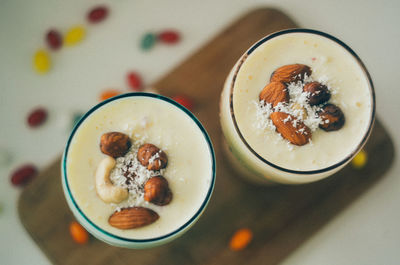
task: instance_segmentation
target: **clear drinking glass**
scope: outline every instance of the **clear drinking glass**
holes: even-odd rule
[[[204,211],[210,199],[215,184],[216,168],[214,151],[209,137],[205,129],[195,116],[188,110],[174,101],[164,96],[148,93],[136,92],[138,93],[129,93],[117,96],[102,102],[98,104],[88,111],[81,119],[74,128],[68,140],[62,159],[62,186],[68,204],[76,219],[95,237],[109,244],[120,247],[133,248],[147,248],[152,247],[166,243],[180,236],[186,231],[197,221]],[[206,191],[200,207],[196,210],[194,215],[184,221],[183,225],[173,231],[153,237],[143,239],[127,238],[116,235],[100,227],[86,215],[81,206],[77,202],[71,190],[71,186],[69,182],[67,165],[70,158],[69,153],[74,138],[77,132],[80,128],[92,114],[103,107],[113,103],[117,101],[129,98],[134,99],[144,97],[156,101],[162,101],[177,109],[183,113],[193,121],[203,136],[209,152],[211,170],[205,178],[209,178],[209,185]],[[94,176],[81,176],[94,179]]]
[[[220,120],[224,138],[224,142],[225,152],[230,161],[232,166],[243,176],[249,180],[257,183],[268,184],[276,183],[291,184],[298,184],[316,181],[332,175],[349,163],[352,159],[362,148],[366,142],[371,132],[374,123],[375,115],[375,97],[373,84],[370,75],[361,60],[351,48],[337,38],[323,32],[307,29],[289,29],[270,34],[258,41],[247,50],[239,59],[233,67],[226,80],[223,89],[220,102]],[[272,162],[259,154],[248,140],[243,134],[242,129],[237,121],[237,111],[235,103],[235,92],[238,88],[237,81],[237,77],[241,72],[242,68],[253,54],[270,41],[283,36],[292,36],[299,33],[316,35],[333,44],[342,48],[343,52],[348,56],[352,57],[363,74],[362,74],[368,84],[370,111],[368,126],[361,132],[362,136],[354,149],[348,152],[338,161],[325,167],[308,170],[298,170]],[[275,148],[273,144],[267,144],[263,148]],[[268,54],[265,54],[264,62],[268,63]],[[262,86],[253,100],[258,100],[258,94],[263,87]],[[269,80],[269,75],[265,77]]]

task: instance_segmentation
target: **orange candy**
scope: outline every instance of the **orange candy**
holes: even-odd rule
[[[99,98],[101,102],[102,101],[103,101],[112,97],[119,95],[121,93],[118,90],[114,89],[108,89],[110,90],[106,90],[101,93]]]
[[[253,234],[251,230],[247,228],[244,228],[237,230],[232,237],[229,245],[232,250],[237,251],[244,249],[251,241],[253,237]]]
[[[89,239],[89,235],[88,233],[78,222],[74,221],[72,222],[71,222],[69,227],[70,231],[70,233],[74,241],[79,244],[85,244],[87,243]]]

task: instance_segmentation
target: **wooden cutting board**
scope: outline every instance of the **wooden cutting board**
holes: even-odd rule
[[[68,225],[74,218],[68,208],[61,188],[60,159],[58,159],[39,175],[21,194],[18,207],[21,221],[30,235],[53,263],[58,264],[203,264],[277,264],[384,175],[393,160],[394,148],[391,140],[379,121],[376,124],[370,139],[365,148],[369,155],[369,161],[366,167],[361,170],[356,170],[349,166],[330,178],[316,183],[298,186],[283,186],[265,187],[257,186],[244,182],[231,168],[222,154],[221,129],[219,124],[218,109],[219,98],[224,80],[230,69],[239,57],[252,43],[271,32],[297,26],[287,16],[277,10],[265,8],[255,10],[247,14],[225,30],[174,70],[153,85],[164,95],[187,94],[196,101],[196,107],[193,111],[204,125],[211,137],[216,151],[217,161],[217,176],[216,187],[208,208],[197,224],[182,237],[164,246],[145,250],[134,250],[115,248],[91,237],[89,244],[83,246],[75,244],[69,236]],[[228,247],[229,240],[234,231],[243,227],[248,227],[254,231],[254,239],[246,249],[240,252],[233,252]]]

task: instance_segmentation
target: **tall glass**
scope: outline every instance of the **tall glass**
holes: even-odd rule
[[[224,137],[226,154],[234,168],[244,177],[254,182],[266,184],[276,183],[291,184],[298,184],[316,181],[332,175],[343,167],[362,149],[370,134],[373,126],[375,115],[375,97],[373,85],[370,75],[361,60],[351,48],[336,38],[323,32],[306,29],[288,29],[271,34],[258,41],[241,56],[231,70],[225,82],[220,101],[220,120]],[[354,96],[354,105],[363,106],[356,110],[362,113],[365,118],[362,125],[358,127],[352,123],[358,122],[353,112],[353,105],[349,106],[338,100],[339,105],[345,108],[346,123],[343,128],[343,132],[318,132],[313,142],[314,148],[309,144],[305,147],[294,146],[292,151],[284,150],[282,157],[291,156],[295,162],[306,158],[308,153],[314,155],[317,165],[319,157],[313,154],[321,152],[323,161],[322,166],[296,167],[289,162],[283,163],[279,162],[280,157],[271,155],[274,151],[280,149],[272,142],[264,141],[262,145],[258,144],[252,137],[256,130],[258,134],[263,134],[255,128],[246,119],[254,119],[253,103],[258,101],[259,94],[275,69],[283,65],[299,63],[314,66],[331,64],[340,66],[335,68],[328,65],[332,71],[342,72],[347,69],[341,69],[341,61],[347,63],[357,75],[357,80],[363,84],[360,90],[366,95],[364,102],[357,102],[357,96]],[[354,140],[350,141],[336,158],[332,159],[325,155],[335,148],[316,141],[325,133],[331,137],[329,141],[341,139],[350,139],[349,134],[357,134]],[[342,88],[337,92],[353,97],[352,88],[347,86],[344,78],[342,83],[336,82]],[[322,48],[329,52],[325,57],[321,55]],[[302,54],[295,53],[298,45]],[[333,55],[329,55],[330,47],[334,51]],[[343,147],[337,143],[337,148]]]
[[[177,238],[190,228],[200,217],[208,204],[214,187],[216,170],[214,150],[207,132],[195,116],[188,110],[174,101],[161,95],[146,93],[128,93],[104,101],[95,106],[87,112],[74,128],[68,140],[62,159],[62,185],[67,202],[76,219],[95,237],[111,245],[129,248],[147,248],[163,244]],[[107,224],[107,218],[115,211],[116,205],[104,203],[99,197],[96,191],[95,176],[96,167],[106,155],[100,152],[99,147],[100,136],[110,130],[130,132],[135,126],[146,131],[146,126],[157,126],[153,139],[160,139],[160,145],[165,140],[171,141],[166,152],[168,156],[168,164],[164,176],[168,179],[173,195],[172,200],[167,206],[159,206],[146,203],[161,215],[156,222],[138,230],[137,236],[133,230],[119,230]],[[195,164],[185,166],[180,163],[202,162],[201,174],[197,175],[196,179],[191,179],[190,173],[196,174],[191,167],[195,168]],[[180,127],[175,126],[176,121],[165,122],[162,126],[156,124],[167,118],[185,121]],[[144,106],[150,110],[156,109],[159,114],[155,117],[143,110]],[[186,154],[174,149],[175,143],[181,147],[188,146]],[[183,136],[188,139],[182,139],[179,131],[185,131],[185,126],[190,128],[191,133]],[[143,114],[144,119],[137,123],[131,121]],[[179,169],[185,170],[184,177],[179,177]],[[190,145],[183,145],[181,141],[190,142]],[[192,190],[193,196],[183,189]],[[132,134],[132,139],[137,137],[137,132]],[[181,214],[181,219],[173,216]],[[164,135],[173,132],[177,135]],[[112,120],[108,117],[119,117]],[[202,184],[197,186],[192,183]]]

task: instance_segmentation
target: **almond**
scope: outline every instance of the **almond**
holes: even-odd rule
[[[289,94],[286,85],[280,82],[272,82],[267,85],[264,88],[261,92],[259,96],[260,101],[264,100],[264,102],[269,103],[274,107],[280,102],[284,103],[288,103],[289,101]]]
[[[142,227],[150,224],[156,221],[160,216],[154,211],[150,209],[142,207],[130,207],[128,208],[124,208],[119,211],[114,212],[109,218],[108,221],[111,226],[121,229],[130,229]]]
[[[312,72],[311,68],[309,66],[301,64],[290,64],[292,65],[287,65],[280,67],[273,72],[270,79],[271,82],[280,82],[287,83],[301,81],[304,79],[305,75],[310,76]]]
[[[321,108],[323,109],[317,113],[321,117],[322,121],[322,123],[318,126],[322,129],[326,131],[334,131],[338,130],[342,128],[345,122],[345,118],[343,113],[339,107],[333,104],[327,104]]]
[[[144,199],[147,201],[157,205],[161,206],[169,204],[172,199],[172,193],[169,187],[168,182],[163,176],[154,176],[147,181],[144,187]]]
[[[293,116],[289,114],[282,112],[273,112],[270,117],[277,130],[282,136],[284,138],[289,141],[293,144],[299,146],[307,144],[311,138],[312,134],[311,131],[302,121],[298,120]],[[293,126],[295,122],[296,126]]]
[[[326,102],[330,99],[331,95],[327,87],[319,82],[314,81],[304,85],[303,90],[305,92],[309,92],[308,101],[311,106],[316,105],[318,105]]]
[[[146,167],[147,167],[148,170],[154,170],[156,171],[166,167],[168,162],[167,155],[160,149],[156,146],[152,144],[146,143],[139,147],[137,155],[137,158],[142,165]]]
[[[103,153],[110,156],[114,158],[120,157],[125,155],[128,151],[131,146],[131,142],[129,137],[125,134],[118,132],[110,132],[102,135],[100,141],[100,148]]]

